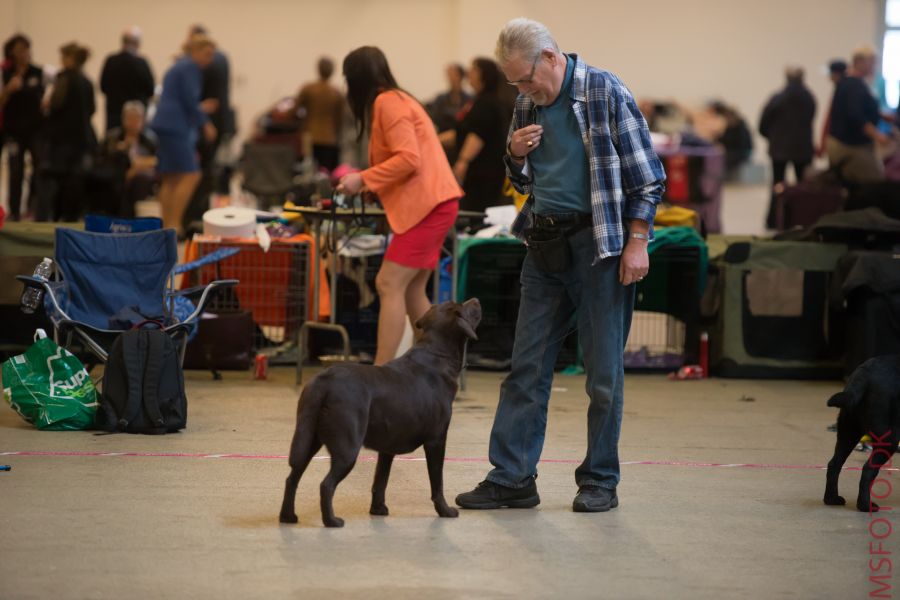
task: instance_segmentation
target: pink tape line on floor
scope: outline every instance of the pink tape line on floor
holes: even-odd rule
[[[166,453],[144,452],[103,452],[51,451],[0,451],[0,456],[12,456],[33,457],[40,456],[63,457],[124,457],[147,458],[188,458],[221,459],[265,460],[273,459],[286,460],[287,455],[238,454],[240,453]],[[754,463],[717,463],[709,462],[645,460],[641,461],[621,461],[619,465],[638,465],[716,468],[780,469],[823,470],[826,465],[801,465]],[[444,462],[469,463],[488,463],[488,458],[447,457]],[[542,459],[540,463],[551,464],[580,464],[582,460],[570,459]],[[425,461],[425,457],[415,456],[396,456],[395,461]],[[360,461],[376,461],[376,456],[359,456]],[[885,467],[882,471],[900,471],[900,467]],[[844,466],[844,470],[860,470],[862,467]],[[328,455],[318,455],[315,460],[328,460]]]

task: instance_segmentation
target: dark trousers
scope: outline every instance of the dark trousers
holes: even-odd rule
[[[784,183],[788,162],[792,164],[796,180],[798,182],[802,181],[804,173],[811,163],[810,160],[801,161],[793,160],[777,160],[773,159],[772,164],[773,180],[769,206],[767,213],[766,222],[767,229],[776,229],[775,208],[775,187]]]
[[[25,176],[25,152],[30,155],[32,167],[29,185],[29,207],[34,210],[33,204],[37,198],[39,162],[37,147],[37,134],[8,133],[6,146],[8,158],[9,172],[9,203],[11,220],[19,220],[21,211],[23,187]]]
[[[56,142],[47,144],[45,157],[42,163],[38,187],[37,204],[35,208],[35,221],[76,221],[81,217],[85,210],[84,196],[87,150],[81,147]]]

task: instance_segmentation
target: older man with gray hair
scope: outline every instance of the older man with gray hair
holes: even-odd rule
[[[620,478],[618,443],[623,409],[624,349],[630,326],[637,283],[650,269],[647,246],[652,234],[651,224],[664,189],[665,171],[652,147],[647,125],[628,89],[614,74],[586,65],[578,55],[562,53],[545,25],[522,17],[509,22],[499,36],[495,55],[508,82],[520,91],[508,137],[506,161],[509,177],[518,190],[530,196],[512,228],[529,248],[521,273],[521,296],[511,370],[502,385],[490,441],[489,457],[494,468],[474,490],[457,496],[457,505],[468,509],[531,508],[540,503],[535,481],[544,439],[554,363],[574,316],[584,357],[589,398],[587,453],[574,475],[579,490],[572,507],[577,512],[604,512],[619,505],[616,490]]]

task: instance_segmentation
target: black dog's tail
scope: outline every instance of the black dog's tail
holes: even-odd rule
[[[293,438],[289,460],[290,466],[295,467],[294,461],[302,459],[315,442],[317,435],[318,415],[326,395],[326,389],[322,386],[317,386],[314,379],[303,390],[298,405],[296,426]]]
[[[847,408],[849,409],[854,407],[861,402],[865,394],[866,388],[867,372],[860,368],[855,371],[851,376],[844,390],[834,395],[828,400],[827,405],[831,407]]]

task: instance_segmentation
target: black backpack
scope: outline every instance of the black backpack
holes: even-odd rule
[[[178,348],[170,336],[161,330],[147,329],[134,329],[123,333],[113,342],[103,377],[102,392],[95,425],[97,429],[113,432],[159,434],[178,431],[186,426],[187,408],[183,376]]]

